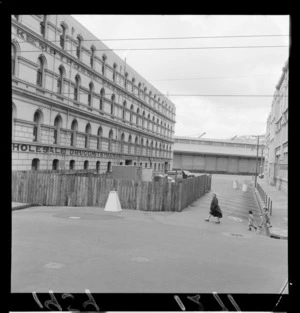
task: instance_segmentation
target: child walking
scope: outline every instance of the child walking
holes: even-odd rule
[[[256,231],[257,229],[257,227],[254,221],[253,213],[251,210],[247,212],[249,213],[248,217],[248,228],[249,226],[248,230],[250,231],[252,230],[251,227],[253,227]]]

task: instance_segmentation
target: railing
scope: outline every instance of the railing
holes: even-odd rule
[[[268,197],[268,196],[261,186],[260,186],[258,182],[256,187],[257,189],[259,194],[264,202],[265,207],[267,207],[270,213],[271,216],[272,214],[272,201],[270,197]]]

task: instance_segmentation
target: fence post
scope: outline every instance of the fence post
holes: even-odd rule
[[[272,201],[271,199],[270,208],[270,216],[272,216]]]

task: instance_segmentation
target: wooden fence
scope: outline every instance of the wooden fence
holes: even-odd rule
[[[186,179],[181,182],[172,183],[164,182],[146,182],[140,181],[136,182],[103,178],[103,177],[91,174],[86,176],[78,175],[70,175],[55,173],[23,172],[12,172],[12,201],[16,202],[52,206],[96,206],[105,207],[106,202],[110,191],[117,191],[123,209],[132,209],[150,211],[180,211],[210,190],[211,184],[211,176],[207,175],[203,175],[193,178]]]

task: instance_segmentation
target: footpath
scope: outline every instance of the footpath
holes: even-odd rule
[[[35,206],[38,206],[35,204],[22,203],[16,202],[12,202],[12,211],[17,210],[23,209]]]
[[[269,229],[271,237],[279,239],[288,239],[288,229],[287,225],[288,217],[288,196],[286,192],[279,190],[274,186],[270,185],[265,179],[260,179],[258,178],[257,182],[261,187],[269,198],[271,199],[272,203],[272,208],[270,216],[272,227]],[[261,210],[265,205],[264,201],[260,195],[258,191],[254,186],[254,180],[253,182],[253,188],[258,205]]]

